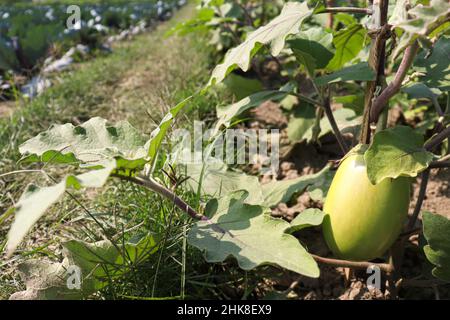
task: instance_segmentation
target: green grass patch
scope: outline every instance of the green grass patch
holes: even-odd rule
[[[29,138],[46,129],[53,123],[81,123],[94,116],[101,116],[114,122],[125,118],[146,133],[150,132],[164,115],[169,107],[195,92],[207,81],[210,68],[210,56],[202,37],[166,38],[165,34],[170,27],[193,14],[193,6],[189,5],[180,10],[172,20],[159,26],[155,31],[138,36],[133,40],[116,44],[112,54],[82,63],[72,70],[55,76],[53,87],[31,102],[18,102],[15,112],[8,118],[0,119],[0,174],[23,169],[42,169],[57,179],[67,173],[67,169],[18,164],[19,157],[18,146]],[[151,232],[161,243],[158,252],[138,265],[129,268],[123,277],[113,280],[95,297],[115,299],[154,299],[160,297],[184,298],[189,297],[210,297],[221,281],[229,282],[228,278],[220,280],[215,279],[211,270],[216,267],[205,264],[199,252],[186,246],[186,235],[191,221],[169,201],[165,201],[155,194],[129,184],[112,181],[100,192],[76,193],[66,197],[40,220],[12,259],[8,261],[0,261],[0,298],[7,298],[11,293],[24,289],[15,270],[20,262],[36,258],[57,261],[61,259],[60,244],[61,239],[74,238],[91,242],[100,240],[107,236],[120,243],[139,234]],[[27,172],[1,177],[0,212],[5,212],[19,197],[26,184],[32,182],[42,185],[52,184],[43,174]],[[200,119],[213,110],[217,102],[216,96],[212,94],[195,99],[186,113],[177,120],[177,126],[190,127],[191,123],[182,119]],[[11,221],[9,217],[0,227],[0,248],[6,243],[5,237]],[[180,193],[190,202],[195,203],[195,197],[179,189]],[[167,178],[160,174],[160,179],[168,183]]]

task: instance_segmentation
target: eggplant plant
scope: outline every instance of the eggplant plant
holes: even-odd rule
[[[398,1],[374,0],[361,7],[328,6],[322,2],[286,2],[277,16],[270,20],[260,18],[261,25],[246,33],[224,56],[222,62],[215,67],[207,84],[197,93],[173,107],[149,137],[141,134],[126,121],[111,126],[105,119],[93,118],[78,126],[70,124],[56,125],[21,145],[22,163],[34,162],[70,166],[75,172],[53,186],[29,185],[18,202],[5,215],[15,215],[8,236],[6,251],[10,257],[27,234],[50,206],[71,190],[102,187],[108,179],[127,181],[156,192],[170,201],[193,220],[188,235],[189,244],[203,250],[206,261],[217,264],[232,256],[243,270],[250,270],[261,265],[273,265],[315,279],[321,275],[318,263],[358,269],[378,266],[390,280],[390,292],[394,294],[401,272],[403,250],[408,234],[423,233],[426,243],[422,250],[433,267],[433,275],[442,281],[450,281],[450,220],[438,213],[422,212],[430,170],[449,167],[448,142],[450,135],[449,63],[448,56],[449,45],[450,5],[444,0],[418,1]],[[261,56],[277,59],[287,80],[281,86],[254,93],[230,105],[217,107],[216,134],[231,126],[249,110],[268,100],[283,101],[289,97],[296,101],[291,105],[292,117],[288,127],[294,141],[319,142],[321,137],[332,132],[341,151],[341,162],[337,172],[332,164],[316,173],[289,180],[261,183],[258,178],[226,167],[204,164],[201,169],[191,169],[187,183],[201,198],[210,199],[205,206],[189,204],[158,178],[157,171],[163,169],[158,161],[161,146],[173,121],[195,96],[204,94],[238,71],[242,74],[251,69],[253,60]],[[412,104],[416,101],[426,101],[435,114],[427,118],[426,131],[420,126],[386,125],[391,101],[402,98]],[[323,209],[307,209],[290,222],[270,216],[271,208],[304,191],[325,202]],[[323,257],[306,249],[294,235],[306,228],[320,225],[333,257]],[[418,175],[422,176],[418,200],[412,213],[408,216],[411,182]],[[211,22],[212,12],[201,8],[200,16],[206,15]],[[417,229],[417,220],[421,211],[423,226]],[[344,108],[333,108],[335,101],[340,101]],[[224,1],[215,1],[214,8],[224,5]],[[302,92],[306,83],[312,90]],[[246,2],[231,1],[244,7]],[[220,23],[229,23],[226,16]],[[92,293],[93,287],[84,293]]]

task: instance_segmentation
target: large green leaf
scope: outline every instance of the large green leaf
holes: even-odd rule
[[[48,130],[27,141],[19,147],[19,151],[26,157],[22,161],[44,162],[74,164],[81,164],[85,166],[92,167],[101,166],[103,162],[116,159],[118,169],[137,169],[142,168],[147,161],[146,158],[147,152],[144,146],[146,139],[133,127],[127,121],[122,121],[114,126],[107,125],[107,120],[97,117],[87,121],[79,126],[75,126],[69,123],[62,125],[54,125]]]
[[[11,255],[23,239],[27,233],[52,204],[56,203],[61,197],[67,189],[96,188],[102,187],[111,173],[116,167],[115,160],[105,165],[103,169],[93,170],[76,176],[72,175],[67,176],[63,181],[55,185],[47,187],[39,187],[35,185],[29,185],[19,200],[14,207],[15,211],[15,218],[9,231],[7,237],[7,255]]]
[[[301,31],[294,39],[288,40],[289,46],[293,51],[298,60],[307,67],[310,74],[314,76],[314,69],[321,69],[325,68],[333,56],[332,42],[333,38],[332,34],[319,27],[314,27],[305,31]]]
[[[344,64],[350,61],[357,56],[362,49],[365,45],[366,37],[366,31],[361,24],[353,24],[339,31],[335,34],[333,39],[333,43],[336,49],[335,55],[328,64],[327,69],[334,71],[342,68]]]
[[[227,52],[223,62],[214,69],[208,85],[213,85],[220,82],[234,69],[238,67],[244,71],[248,70],[251,59],[261,47],[263,45],[270,45],[272,55],[277,56],[283,48],[285,43],[285,39],[288,35],[297,33],[304,19],[310,16],[313,10],[309,9],[306,2],[301,3],[297,2],[287,2],[279,15],[268,24],[262,27],[249,34],[247,38],[243,43]]]
[[[284,231],[287,233],[293,233],[309,227],[321,225],[325,216],[325,213],[319,209],[315,208],[309,208],[299,214],[296,218],[291,221],[289,228]]]
[[[328,75],[316,78],[315,83],[320,86],[326,85],[332,83],[350,81],[374,81],[376,76],[374,72],[369,66],[367,62],[362,62],[351,66],[346,67]]]
[[[206,215],[212,216],[211,221],[200,221],[195,224],[188,234],[188,240],[190,244],[205,252],[205,259],[209,262],[222,262],[230,256],[234,257],[242,269],[250,270],[260,265],[276,265],[309,277],[318,277],[320,272],[316,263],[295,237],[284,232],[291,226],[285,220],[272,218],[269,210],[257,205],[250,205],[244,202],[248,192],[244,191],[237,191],[223,198],[210,200],[206,207]]]
[[[420,54],[414,62],[415,69],[425,74],[421,79],[424,83],[426,85],[431,88],[437,88],[443,91],[450,91],[450,37],[446,36],[442,36],[434,45],[430,56],[426,56],[425,53]]]
[[[16,300],[70,300],[87,298],[107,285],[111,280],[115,280],[132,269],[133,264],[137,264],[156,251],[157,247],[154,238],[150,236],[145,236],[137,240],[114,245],[108,240],[91,243],[73,240],[63,243],[63,251],[64,259],[60,264],[42,260],[30,260],[18,266],[20,274],[26,286],[26,290],[14,293],[9,299]],[[80,272],[79,278],[75,278],[73,272]],[[74,280],[80,280],[78,289]],[[74,286],[69,288],[68,283]]]
[[[444,216],[427,212],[423,212],[423,229],[424,235],[428,243],[424,248],[425,255],[430,262],[435,266],[432,272],[434,276],[445,281],[450,281],[450,220]]]
[[[433,158],[433,154],[427,151],[423,147],[423,137],[411,128],[406,126],[397,126],[376,133],[372,143],[365,153],[364,157],[366,162],[368,177],[373,184],[377,184],[386,178],[396,178],[402,176],[416,177],[417,174],[426,169]]]

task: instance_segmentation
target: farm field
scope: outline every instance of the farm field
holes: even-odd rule
[[[79,1],[81,19],[68,28],[67,1],[19,2],[0,1],[0,287],[0,299],[24,300],[80,299],[107,300],[213,299],[256,300],[450,300],[450,95],[450,4],[446,1],[374,1],[372,7],[364,1],[330,1],[326,6],[320,1],[145,1],[127,2],[119,1]]]

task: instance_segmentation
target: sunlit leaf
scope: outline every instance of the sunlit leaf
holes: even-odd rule
[[[396,0],[395,5],[391,15],[389,18],[388,23],[392,25],[396,25],[408,19],[408,8],[409,0]]]
[[[313,201],[319,201],[324,202],[326,198],[329,188],[334,177],[336,171],[328,170],[322,174],[314,183],[307,187],[307,191],[310,197]]]
[[[411,34],[423,35],[423,36],[428,34],[438,25],[447,19],[450,13],[450,5],[448,1],[444,0],[431,0],[429,5],[427,6],[419,4],[412,8],[405,14],[403,10],[399,9],[397,12],[401,11],[402,13],[397,15],[395,19],[392,22],[392,26],[400,28]],[[397,6],[401,6],[402,1],[399,1]]]
[[[222,262],[229,257],[234,257],[242,269],[250,270],[260,265],[274,265],[311,277],[318,277],[320,271],[315,261],[301,245],[296,238],[284,232],[290,225],[284,220],[272,218],[269,210],[257,205],[251,205],[244,203],[248,193],[244,191],[238,191],[223,198],[210,200],[206,208],[206,214],[212,217],[210,222],[203,221],[197,222],[189,232],[188,239],[189,243],[204,252],[206,261],[214,263]]]
[[[333,97],[333,101],[334,103],[338,103],[343,105],[343,108],[354,110],[357,115],[361,115],[363,113],[364,103],[364,94],[361,92],[359,92],[354,94],[342,96],[337,96]]]
[[[15,218],[9,231],[7,237],[7,255],[11,255],[23,239],[27,233],[45,212],[48,208],[59,200],[67,189],[96,188],[102,187],[105,183],[112,171],[116,168],[116,163],[113,161],[105,165],[103,169],[93,170],[76,176],[72,175],[67,176],[63,181],[55,185],[47,187],[39,187],[35,185],[29,185],[15,206]]]
[[[251,59],[263,45],[270,45],[270,50],[272,55],[277,56],[283,48],[285,43],[285,39],[288,35],[297,33],[304,19],[310,16],[313,12],[308,7],[306,2],[287,2],[278,16],[265,26],[261,27],[248,35],[246,39],[243,43],[227,52],[223,62],[213,70],[209,85],[213,85],[220,82],[234,69],[238,67],[244,71],[249,69]]]
[[[88,167],[102,166],[102,162],[116,159],[117,164],[117,168],[132,169],[142,168],[147,161],[146,156],[147,153],[144,147],[146,140],[139,132],[126,121],[121,121],[115,126],[107,125],[107,120],[97,117],[95,117],[76,127],[70,123],[62,125],[55,125],[46,131],[41,133],[35,137],[30,139],[20,146],[19,150],[25,157],[22,161],[45,162],[81,165]]]

